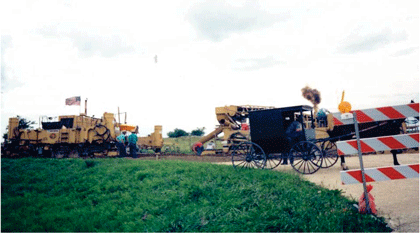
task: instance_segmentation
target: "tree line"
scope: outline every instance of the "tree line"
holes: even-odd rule
[[[182,129],[175,128],[174,130],[167,133],[168,137],[172,138],[176,138],[184,136],[202,136],[204,135],[204,131],[205,127],[201,127],[203,128],[198,128],[194,130],[191,131],[191,133],[189,133]]]

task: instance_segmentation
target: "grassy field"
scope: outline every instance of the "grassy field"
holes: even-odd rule
[[[178,153],[189,154],[194,154],[190,147],[202,137],[194,136],[183,136],[185,137],[171,138],[164,138],[164,145],[166,146],[170,146],[173,150],[175,147],[177,152],[178,150]],[[222,145],[220,141],[215,141],[216,147],[214,148],[219,149],[223,149]],[[203,145],[205,146],[208,144],[206,143]]]
[[[102,159],[24,159],[2,159],[1,166],[1,232],[8,232],[391,232],[381,218],[358,214],[352,207],[353,202],[344,197],[336,190],[327,190],[307,181],[302,180],[298,175],[266,170],[236,170],[232,167],[207,163],[175,161],[158,161],[136,160],[124,158]]]
[[[189,154],[193,154],[193,151],[191,150],[191,146],[200,139],[200,137],[194,136],[183,136],[185,137],[171,138],[164,138],[164,146],[168,146],[172,147],[170,149],[177,152],[178,153]]]

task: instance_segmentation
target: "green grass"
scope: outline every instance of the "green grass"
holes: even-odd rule
[[[1,202],[1,232],[8,232],[387,232],[391,231],[381,218],[358,214],[351,206],[354,202],[342,196],[338,190],[328,190],[301,179],[298,175],[266,170],[236,170],[230,166],[194,162],[133,160],[117,158],[111,159],[26,159],[2,159],[1,166],[2,197]]]

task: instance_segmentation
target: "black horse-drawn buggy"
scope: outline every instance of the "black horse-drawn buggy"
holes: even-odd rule
[[[337,150],[336,142],[339,140],[347,140],[352,139],[355,135],[355,128],[354,124],[350,124],[328,127],[322,126],[317,115],[316,119],[313,114],[313,110],[311,106],[303,105],[290,107],[253,111],[249,113],[249,120],[251,141],[245,141],[233,146],[231,150],[233,167],[258,168],[274,169],[279,165],[290,163],[294,170],[303,174],[313,174],[321,168],[328,168],[334,165],[337,161],[339,156]],[[359,125],[360,133],[360,138],[365,138],[400,134],[402,124],[405,120],[405,117],[368,122]],[[340,156],[343,164],[344,162],[344,156]]]
[[[330,167],[337,162],[338,156],[335,143],[328,138],[316,139],[314,117],[312,111],[313,107],[306,105],[249,112],[250,133],[252,142],[243,142],[235,146],[232,150],[232,162],[235,167],[264,168],[272,169],[276,167],[281,163],[285,164],[289,161],[292,167],[297,171],[304,174],[311,174],[322,168]]]

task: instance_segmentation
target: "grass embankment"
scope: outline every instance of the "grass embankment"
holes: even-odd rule
[[[2,199],[1,214],[1,232],[8,232],[360,232],[367,231],[374,232],[391,231],[381,218],[377,219],[367,215],[361,215],[351,208],[352,202],[343,196],[336,190],[328,190],[301,179],[297,175],[265,170],[236,170],[230,166],[178,161],[153,161],[122,159],[93,159],[89,160],[77,159],[2,159],[1,166]]]

